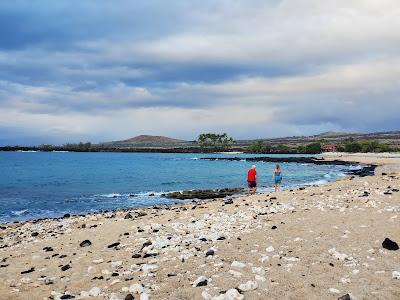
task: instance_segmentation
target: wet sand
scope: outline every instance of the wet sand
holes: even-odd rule
[[[400,299],[400,257],[400,250],[387,250],[381,244],[387,238],[400,244],[400,175],[398,171],[399,158],[347,157],[342,155],[339,159],[379,164],[375,176],[359,178],[350,177],[325,185],[226,200],[204,201],[167,207],[136,209],[84,216],[2,225],[0,231],[0,299],[221,299],[336,299],[347,294],[350,299]]]

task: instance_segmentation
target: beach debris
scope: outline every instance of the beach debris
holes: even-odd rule
[[[254,290],[258,288],[258,283],[255,281],[251,281],[251,280],[239,285],[238,288],[239,291],[246,292]]]
[[[80,243],[80,247],[86,247],[92,245],[92,244],[90,240],[85,240]]]
[[[390,240],[389,238],[385,238],[385,239],[382,243],[382,247],[388,250],[390,250],[395,251],[399,249],[399,248],[398,244],[394,241]]]
[[[207,286],[208,282],[208,278],[204,276],[201,276],[199,277],[193,282],[192,286],[195,287]]]

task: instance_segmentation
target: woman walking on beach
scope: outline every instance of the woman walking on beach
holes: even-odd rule
[[[277,164],[275,169],[274,172],[273,178],[275,185],[275,192],[280,191],[282,178],[283,178],[283,174],[282,172],[279,164]]]

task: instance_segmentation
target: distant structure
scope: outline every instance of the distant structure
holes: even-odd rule
[[[322,147],[323,152],[335,152],[337,148],[336,144],[332,144],[333,143],[329,144],[324,144]]]

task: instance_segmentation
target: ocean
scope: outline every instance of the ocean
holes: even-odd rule
[[[208,189],[232,187],[247,187],[246,177],[248,169],[252,163],[243,161],[229,161],[221,160],[211,161],[199,159],[203,157],[253,157],[257,155],[204,154],[148,153],[85,153],[63,152],[0,152],[0,223],[61,216],[67,213],[76,214],[121,208],[173,204],[179,201],[160,197],[163,192],[196,189]],[[325,183],[343,176],[348,166],[341,166],[288,163],[281,164],[284,175],[283,188]],[[259,191],[266,192],[273,190],[272,173],[276,164],[260,162],[257,165]]]

